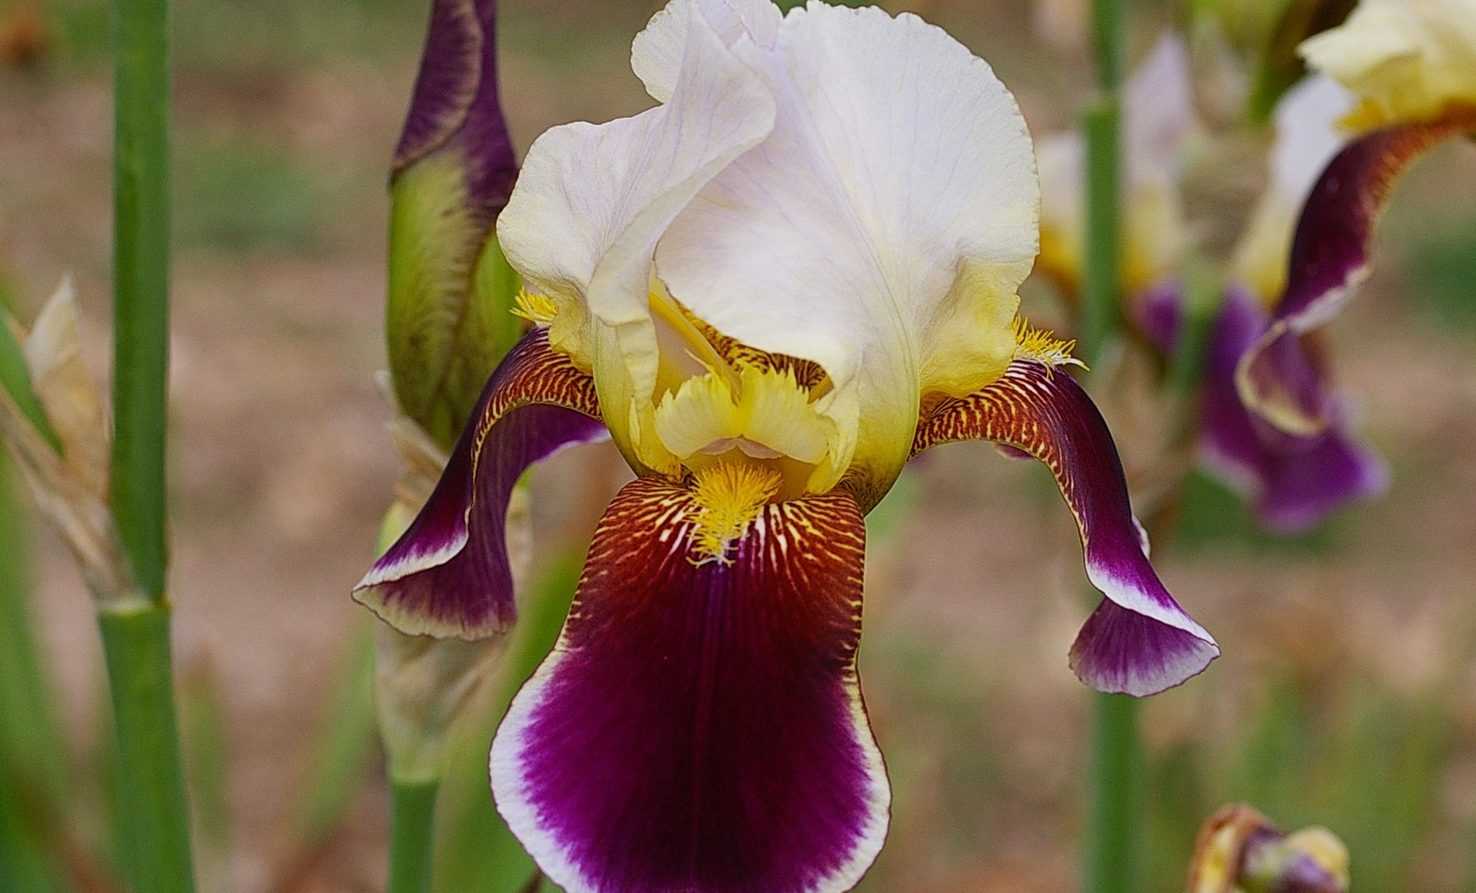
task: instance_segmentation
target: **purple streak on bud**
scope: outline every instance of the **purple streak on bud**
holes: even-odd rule
[[[471,200],[490,220],[506,204],[517,175],[517,164],[499,96],[496,53],[495,0],[434,0],[426,44],[410,107],[394,157],[393,171],[395,175],[428,153],[454,141],[466,152],[467,180]]]

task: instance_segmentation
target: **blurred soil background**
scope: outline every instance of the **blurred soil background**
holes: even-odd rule
[[[398,469],[373,375],[381,366],[387,161],[408,101],[428,5],[424,0],[178,0],[176,15],[176,183],[171,464],[176,645],[203,891],[365,891],[382,889],[387,816],[366,685],[368,615],[347,594],[365,566]],[[1391,462],[1391,492],[1307,536],[1278,541],[1258,533],[1245,510],[1216,485],[1195,477],[1176,532],[1155,541],[1156,564],[1178,598],[1219,638],[1225,656],[1193,682],[1150,701],[1144,714],[1151,820],[1136,831],[1150,891],[1177,891],[1197,823],[1222,801],[1248,799],[1287,827],[1326,823],[1351,845],[1357,890],[1476,890],[1476,392],[1476,147],[1455,144],[1437,152],[1404,181],[1380,234],[1381,269],[1329,337],[1340,377],[1356,400],[1362,429]],[[948,447],[912,469],[873,521],[863,668],[871,715],[894,781],[890,842],[863,888],[870,891],[1062,891],[1075,889],[1089,699],[1066,667],[1066,652],[1087,611],[1077,534],[1043,469],[978,445]],[[107,4],[94,0],[0,0],[0,289],[25,320],[67,273],[74,276],[87,314],[84,336],[100,379],[108,364],[111,124]],[[650,104],[628,67],[629,41],[659,4],[653,0],[502,0],[502,93],[520,149],[550,124],[631,114]],[[32,609],[66,741],[64,814],[52,829],[80,887],[109,891],[109,728],[98,641],[87,594],[59,541],[35,525]],[[1069,125],[1088,83],[1083,54],[1042,43],[1024,0],[918,0],[885,5],[920,12],[985,57],[1019,97],[1036,134]],[[620,481],[619,461],[595,448],[563,456],[537,474],[543,636],[550,634],[596,512]],[[483,777],[489,718],[469,723],[462,769],[445,793],[440,891],[519,890],[527,863],[493,874],[517,849],[496,827]],[[1162,419],[1115,395],[1106,400],[1137,482],[1168,438]],[[1027,293],[1027,311],[1046,322],[1059,315],[1047,287]],[[1247,204],[1212,197],[1203,209],[1212,220],[1243,217]],[[1155,30],[1144,15],[1134,45],[1145,50]],[[517,680],[492,680],[491,705]]]

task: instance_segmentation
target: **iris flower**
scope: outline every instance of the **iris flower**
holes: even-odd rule
[[[1332,126],[1351,101],[1337,84],[1318,78],[1285,95],[1275,111],[1276,135],[1270,158],[1270,181],[1235,252],[1220,304],[1209,325],[1200,390],[1198,450],[1202,467],[1252,504],[1261,526],[1281,534],[1305,531],[1348,502],[1382,491],[1388,477],[1381,459],[1349,434],[1343,409],[1326,431],[1297,437],[1259,423],[1241,401],[1233,379],[1239,358],[1268,329],[1270,312],[1282,291],[1295,218],[1318,173],[1345,140]],[[1189,58],[1180,38],[1167,33],[1134,72],[1125,89],[1127,219],[1123,269],[1124,316],[1150,347],[1167,360],[1179,351],[1185,327],[1186,297],[1182,273],[1194,232],[1180,194],[1187,146],[1200,127],[1194,111]],[[1074,296],[1080,275],[1082,186],[1079,136],[1064,133],[1042,140],[1043,234],[1042,270],[1069,296]]]
[[[866,512],[880,501],[911,457],[943,442],[986,439],[1030,454],[1049,466],[1080,526],[1088,578],[1105,594],[1071,648],[1071,667],[1096,689],[1144,696],[1187,680],[1219,654],[1212,637],[1177,605],[1153,571],[1107,426],[1069,370],[1069,346],[1021,321],[1016,292],[1037,254],[1038,187],[1031,141],[1014,99],[985,62],[920,18],[814,3],[783,16],[768,0],[675,0],[634,40],[631,64],[657,106],[627,119],[553,127],[533,144],[497,228],[503,251],[526,285],[520,312],[536,324],[492,375],[423,512],[361,582],[355,596],[406,633],[473,638],[501,633],[516,616],[503,532],[508,495],[527,467],[558,449],[609,434],[637,476],[616,495],[597,527],[570,613],[554,650],[514,700],[491,748],[491,781],[498,809],[547,876],[571,891],[843,891],[855,885],[883,845],[891,797],[881,755],[868,724],[858,673]]]
[[[1274,428],[1299,438],[1319,434],[1337,423],[1339,405],[1325,385],[1326,365],[1308,334],[1333,318],[1370,273],[1373,229],[1398,174],[1427,149],[1450,137],[1476,134],[1476,0],[1363,0],[1343,24],[1303,42],[1300,51],[1310,67],[1335,79],[1352,92],[1357,105],[1339,123],[1353,138],[1327,165],[1308,194],[1299,217],[1284,288],[1267,329],[1238,362],[1236,384],[1245,404]]]

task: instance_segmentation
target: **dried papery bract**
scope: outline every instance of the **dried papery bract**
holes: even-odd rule
[[[141,597],[128,566],[107,497],[108,428],[103,398],[82,359],[78,310],[72,281],[66,278],[47,301],[29,333],[23,333],[23,351],[32,389],[58,442],[54,446],[7,392],[0,389],[0,430],[22,470],[36,504],[74,554],[87,585],[101,605]]]

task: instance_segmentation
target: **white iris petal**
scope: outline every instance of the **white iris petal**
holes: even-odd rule
[[[555,128],[534,144],[498,230],[510,262],[543,293],[579,296],[589,313],[588,351],[611,431],[635,466],[668,471],[679,459],[661,435],[694,426],[668,417],[657,425],[657,404],[682,386],[657,383],[668,363],[655,334],[650,301],[652,272],[674,299],[715,330],[756,350],[817,362],[829,378],[823,389],[774,392],[789,407],[775,419],[825,418],[826,426],[786,424],[762,436],[789,441],[811,463],[822,429],[826,447],[808,487],[824,491],[851,470],[884,489],[906,460],[924,392],[965,393],[997,377],[1014,355],[1015,290],[1030,270],[1037,247],[1038,189],[1031,141],[1014,99],[985,64],[941,30],[913,16],[812,4],[782,17],[768,0],[674,0],[633,44],[632,65],[660,106],[628,120]],[[735,442],[778,449],[746,435]]]

